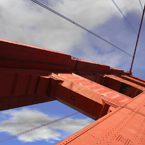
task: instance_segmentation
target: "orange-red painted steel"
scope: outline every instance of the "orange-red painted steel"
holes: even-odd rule
[[[63,145],[67,144],[72,145],[94,145],[98,144],[107,145],[119,145],[134,145],[138,144],[145,145],[145,113],[144,109],[145,103],[145,81],[132,75],[128,72],[118,69],[112,68],[106,65],[86,61],[73,58],[69,55],[54,51],[8,41],[4,40],[0,40],[0,110],[9,109],[34,104],[55,100],[59,101],[92,118],[96,120],[95,122],[59,143],[57,145]]]

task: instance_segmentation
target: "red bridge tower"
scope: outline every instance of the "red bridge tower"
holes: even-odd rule
[[[92,118],[96,120],[95,122],[71,136],[57,144],[60,145],[95,145],[99,144],[106,145],[135,145],[139,144],[144,145],[145,143],[145,81],[132,75],[128,72],[110,67],[106,65],[81,60],[73,58],[69,55],[54,51],[40,48],[3,40],[0,40],[0,110],[4,110],[29,105],[56,100],[57,100]]]

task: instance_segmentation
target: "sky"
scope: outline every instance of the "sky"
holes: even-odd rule
[[[49,49],[66,53],[74,57],[85,60],[106,64],[113,67],[129,71],[132,58],[110,45],[72,24],[37,5],[30,0],[0,0],[0,39],[4,39],[17,42]],[[133,55],[134,50],[137,37],[135,31],[138,33],[142,13],[142,9],[139,0],[114,0],[124,15],[122,15],[115,5],[112,0],[43,0],[39,1],[83,26],[100,36],[109,41],[130,54]],[[50,102],[44,103],[4,111],[0,111],[0,140],[7,137],[38,126],[73,113],[76,111],[57,101]],[[4,145],[15,144],[37,145],[42,144],[53,145],[70,135],[93,122],[93,120],[80,113],[71,117],[48,126],[4,142],[3,143]],[[144,57],[145,51],[144,47],[145,45],[145,21],[144,19],[133,68],[133,75],[145,79],[144,73],[145,69],[145,61]],[[145,0],[140,0],[143,6],[145,4]]]

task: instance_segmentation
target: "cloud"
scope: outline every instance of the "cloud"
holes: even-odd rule
[[[0,38],[26,44],[42,47],[70,54],[81,59],[102,63],[125,70],[129,70],[131,58],[121,52],[113,47],[98,39],[79,28],[37,5],[29,0],[0,0]],[[56,0],[58,1],[50,0],[43,0],[42,2],[64,15],[80,24],[104,38],[128,52],[128,53],[133,54],[133,52],[136,40],[136,34],[135,34],[111,0]],[[19,111],[5,112],[12,117],[8,121],[3,121],[0,126],[0,130],[11,134],[15,134],[40,125],[56,119],[48,116],[45,114],[36,110],[23,109]],[[42,128],[33,132],[18,137],[19,140],[28,141],[42,140],[42,139],[50,141],[51,139],[58,140],[61,138],[61,133],[56,130],[58,129],[73,133],[82,128],[90,123],[90,119],[82,120],[66,119],[50,126]],[[139,27],[142,11],[142,10],[138,0],[114,0],[131,23],[137,32]],[[145,50],[144,46],[145,28],[143,23],[142,33],[140,39],[135,62],[133,68],[136,75],[144,77],[143,70],[145,70],[144,59]],[[144,4],[145,0],[141,0],[142,4]]]
[[[66,53],[78,58],[105,64],[126,70],[129,70],[131,59],[125,54],[113,47],[99,39],[89,34],[83,30],[50,12],[39,6],[29,0],[15,0],[11,1],[7,0],[0,0],[0,38],[14,41],[22,43],[55,50]],[[115,6],[111,0],[57,0],[58,1],[50,0],[44,0],[40,1],[57,11],[80,24],[104,38],[131,54],[133,54],[136,39],[136,35],[130,27],[124,18]],[[138,0],[114,0],[120,8],[136,30],[138,31],[142,10]],[[139,55],[145,53],[140,51]],[[144,4],[145,0],[142,0],[142,4]]]
[[[65,138],[66,137],[63,132],[67,132],[67,134],[71,134],[74,133],[83,128],[91,123],[91,119],[75,119],[67,118],[65,119],[60,121],[44,127],[38,129],[22,135],[17,137],[19,138],[18,139],[25,142],[32,142],[40,140],[43,140],[52,142],[56,140],[60,140],[64,137]],[[34,128],[38,126],[55,120],[59,118],[54,118],[47,115],[37,110],[33,110],[22,108],[24,109],[22,109],[18,111],[15,110],[11,111],[6,111],[2,113],[5,115],[9,115],[11,116],[8,120],[1,122],[0,127],[0,132],[6,132],[12,135],[17,134],[30,129]]]

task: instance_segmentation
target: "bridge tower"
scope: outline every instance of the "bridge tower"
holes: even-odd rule
[[[73,58],[69,55],[54,51],[8,41],[4,40],[0,40],[0,110],[4,110],[19,107],[55,100],[59,101],[88,116],[96,121],[73,135],[62,141],[57,145],[94,145],[98,144],[107,145],[111,144],[118,145],[124,144],[127,145],[145,144],[145,104],[145,81],[132,75],[128,72],[118,69],[112,68],[106,65]]]

